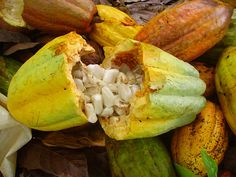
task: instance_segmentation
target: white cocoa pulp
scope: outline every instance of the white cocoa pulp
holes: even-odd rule
[[[135,93],[140,90],[143,78],[143,74],[141,68],[137,67],[132,70],[126,65],[122,64],[120,68],[114,68],[104,69],[99,65],[95,64],[91,64],[87,66],[80,62],[72,69],[72,74],[73,78],[78,90],[83,93],[84,101],[84,111],[87,117],[89,122],[94,123],[97,121],[98,117],[120,116],[129,114],[130,100]]]

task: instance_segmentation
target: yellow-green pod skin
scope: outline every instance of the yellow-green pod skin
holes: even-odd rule
[[[225,49],[222,55],[217,64],[216,69],[215,81],[217,93],[221,107],[228,124],[235,135],[236,135],[236,48],[235,46],[233,47],[229,47]]]
[[[15,119],[31,128],[46,131],[51,131],[58,130],[81,125],[87,123],[87,119],[82,110],[83,106],[82,99],[80,99],[81,94],[77,89],[72,77],[71,70],[75,63],[79,61],[79,56],[86,52],[94,51],[91,47],[87,45],[85,40],[80,36],[75,33],[69,33],[69,34],[56,38],[47,44],[42,48],[33,56],[25,62],[15,75],[12,80],[9,87],[7,107]]]
[[[206,100],[202,95],[205,90],[205,84],[199,77],[198,71],[192,66],[186,62],[182,61],[160,49],[151,45],[128,39],[118,44],[115,48],[111,47],[105,48],[105,59],[102,64],[104,68],[125,63],[131,67],[136,65],[140,65],[144,73],[144,78],[142,90],[137,92],[130,102],[131,103],[129,115],[117,117],[101,118],[99,120],[106,134],[113,139],[119,140],[139,138],[157,136],[178,127],[186,125],[193,121],[198,113],[202,110],[205,105]],[[150,89],[150,87],[155,88],[157,89]]]

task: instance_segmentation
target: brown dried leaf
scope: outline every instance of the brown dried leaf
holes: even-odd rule
[[[46,173],[41,170],[32,170],[22,169],[22,172],[18,173],[20,174],[16,176],[23,177],[57,177],[54,175]]]
[[[39,44],[40,43],[32,42],[26,42],[24,43],[19,43],[12,46],[5,51],[4,50],[4,55],[10,55],[20,50],[23,50],[32,48]]]
[[[53,132],[50,133],[44,137],[42,139],[43,144],[54,147],[65,147],[73,149],[80,149],[86,147],[90,147],[95,146],[104,147],[105,145],[105,135],[102,129],[99,127],[95,125],[86,125],[88,126],[81,127],[77,127],[65,130]]]
[[[178,0],[95,0],[93,1],[97,4],[102,4],[111,5],[116,7],[132,16],[136,21],[139,24],[144,24],[150,19],[154,16],[170,6],[171,5],[177,1]]]
[[[32,141],[29,143],[19,151],[18,156],[18,161],[19,167],[28,169],[29,170],[39,169],[47,173],[53,174],[53,175],[61,177],[79,177],[89,177],[88,172],[87,159],[84,153],[78,150],[51,148],[47,147],[36,141]]]
[[[229,145],[226,152],[223,160],[221,164],[221,169],[224,171],[230,171],[230,173],[234,176],[232,177],[236,177],[236,165],[235,161],[236,153],[236,136],[231,132],[233,131],[229,131]],[[227,129],[230,130],[230,129],[227,125]]]
[[[228,170],[234,173],[235,175],[236,173],[236,165],[235,161],[236,153],[236,146],[229,146],[229,148],[227,150],[223,161],[222,164],[223,169]]]
[[[6,30],[4,29],[0,29],[0,42],[11,42],[15,43],[24,42],[29,42],[30,40],[27,36],[19,32],[15,32]]]
[[[109,177],[111,176],[110,171],[108,160],[108,158],[107,153],[105,148],[89,148],[84,150],[87,158],[88,164],[89,177]]]

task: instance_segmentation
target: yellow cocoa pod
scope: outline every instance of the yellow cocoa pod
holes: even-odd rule
[[[208,97],[209,96],[213,95],[215,91],[215,68],[212,66],[205,64],[207,63],[199,62],[193,62],[192,65],[199,71],[200,77],[205,83],[206,85],[206,90],[204,94],[204,96]]]
[[[116,22],[122,23],[122,24],[130,26],[132,25],[136,25],[136,23],[134,19],[133,19],[127,14],[121,11],[116,8],[110,6],[104,5],[96,5],[98,13],[99,16],[101,20],[105,21]]]
[[[175,162],[189,169],[198,176],[202,177],[206,176],[207,172],[204,166],[203,161],[201,155],[201,150],[205,148],[207,152],[216,162],[218,165],[222,161],[228,144],[228,135],[225,128],[225,121],[222,112],[218,106],[208,100],[205,107],[197,117],[194,122],[190,124],[180,128],[175,131],[172,141],[171,148],[173,158]]]
[[[114,46],[119,42],[127,38],[133,39],[135,35],[139,32],[142,27],[143,26],[137,25],[137,24],[130,16],[123,12],[113,7],[108,6],[104,5],[97,5],[98,14],[102,22],[96,23],[95,23],[92,31],[90,34],[90,38],[97,42],[98,43],[102,46]]]
[[[230,46],[225,49],[217,64],[216,68],[216,72],[215,79],[217,93],[219,101],[228,124],[235,135],[236,135],[236,86],[235,88],[236,82],[235,72],[236,64],[236,47],[234,46]]]

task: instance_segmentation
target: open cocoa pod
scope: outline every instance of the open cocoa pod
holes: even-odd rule
[[[108,47],[105,51],[105,59],[101,65],[90,65],[86,66],[81,60],[81,56],[94,51],[93,48],[87,44],[85,40],[79,35],[73,32],[66,35],[56,38],[47,44],[32,57],[22,65],[11,81],[8,93],[8,106],[9,110],[15,119],[28,126],[35,129],[47,131],[59,130],[84,124],[89,122],[93,123],[99,120],[106,134],[111,137],[119,140],[155,136],[189,123],[194,120],[196,116],[205,105],[205,98],[201,96],[205,90],[205,84],[199,77],[198,71],[191,65],[182,61],[154,46],[129,39],[123,41],[115,47]]]

